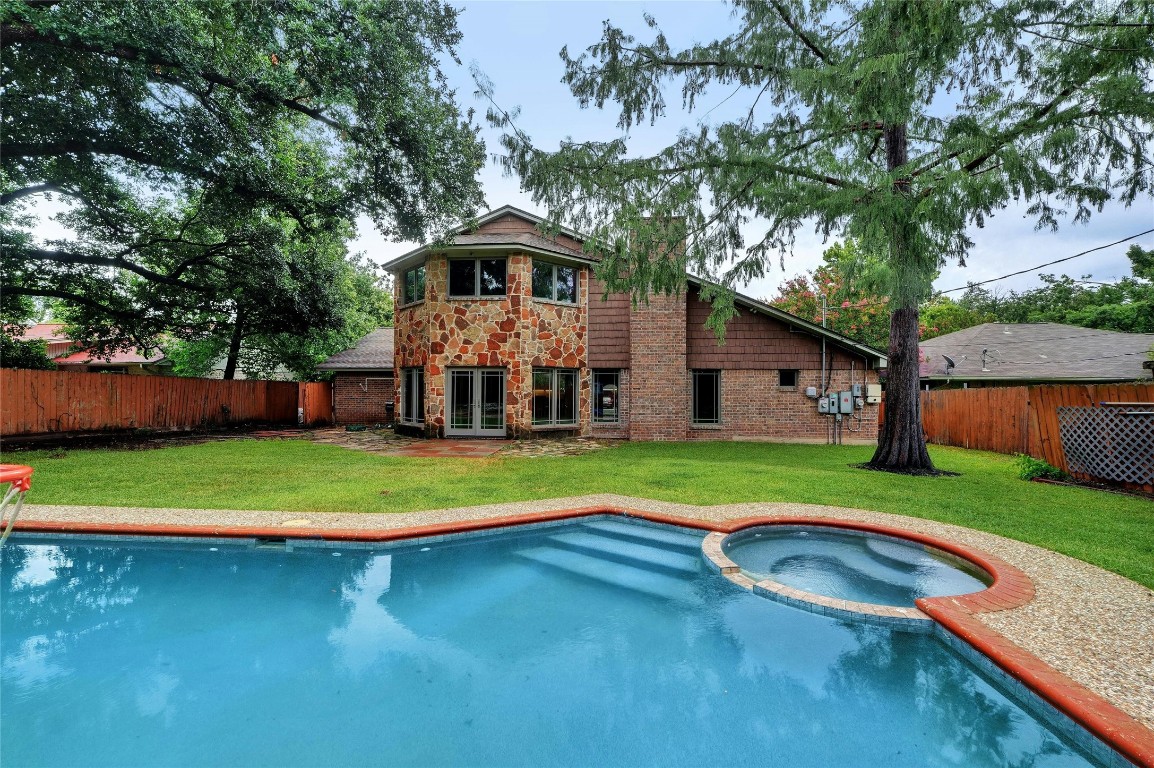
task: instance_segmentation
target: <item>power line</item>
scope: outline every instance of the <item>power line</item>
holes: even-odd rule
[[[1114,246],[1154,232],[1154,228],[1147,230],[1111,243],[1093,248],[1073,255],[1052,261],[1030,268],[987,280],[967,284],[966,286],[941,291],[937,294],[943,294],[966,290],[970,288],[1006,279],[1015,276],[1033,272],[1045,267],[1071,260],[1078,257]]]

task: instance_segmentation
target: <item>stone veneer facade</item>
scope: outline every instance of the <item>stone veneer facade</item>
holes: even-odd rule
[[[425,378],[425,435],[443,438],[446,425],[446,370],[450,368],[502,368],[506,375],[506,428],[508,437],[523,438],[538,432],[590,433],[590,380],[586,362],[586,298],[588,290],[588,271],[579,269],[578,305],[564,304],[533,298],[531,283],[532,257],[511,252],[507,257],[507,296],[488,299],[460,299],[448,297],[448,258],[443,254],[432,254],[425,263],[426,300],[396,310],[395,370],[423,366]],[[579,411],[577,427],[533,427],[532,422],[532,370],[536,368],[558,368],[579,370]],[[398,279],[396,296],[399,307],[403,290]],[[397,393],[397,414],[401,414],[400,392]]]

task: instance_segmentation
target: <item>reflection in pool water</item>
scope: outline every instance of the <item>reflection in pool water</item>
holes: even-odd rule
[[[3,604],[0,626],[4,728],[0,760],[5,765],[528,765],[1077,766],[1092,764],[935,637],[840,621],[773,603],[740,590],[703,566],[699,534],[598,518],[459,541],[386,548],[298,548],[287,551],[219,542],[200,544],[13,538],[2,552]]]
[[[964,594],[986,589],[986,584],[970,569],[963,568],[957,559],[933,554],[918,544],[864,533],[796,526],[765,526],[739,532],[725,540],[725,554],[755,580],[770,579],[794,588],[834,598],[881,605],[913,607],[917,598]]]

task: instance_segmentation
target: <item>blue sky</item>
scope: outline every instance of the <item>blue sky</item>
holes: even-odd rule
[[[566,136],[579,140],[614,138],[619,135],[616,109],[581,109],[561,80],[563,68],[558,52],[566,44],[573,56],[599,40],[605,18],[645,39],[651,36],[642,19],[644,12],[655,16],[673,48],[723,37],[732,27],[729,7],[719,2],[517,2],[494,0],[462,3],[459,24],[464,37],[457,51],[463,65],[448,64],[446,70],[462,107],[475,109],[481,123],[488,103],[477,97],[469,69],[473,63],[493,81],[496,99],[503,108],[521,107],[517,124],[531,136],[538,147],[551,150]],[[1035,231],[1032,221],[1023,217],[1024,208],[1009,208],[968,234],[975,242],[965,267],[946,266],[934,287],[943,290],[999,276],[1109,243],[1154,227],[1154,203],[1147,197],[1128,209],[1112,204],[1085,225],[1063,224],[1057,233]],[[697,125],[703,114],[712,109],[707,119],[725,119],[727,109],[745,107],[741,94],[725,104],[732,90],[720,90],[703,98],[692,115],[680,112],[677,93],[670,94],[668,116],[656,126],[631,130],[630,146],[638,152],[652,152],[669,142],[680,128]],[[786,259],[784,273],[774,264],[771,274],[745,287],[744,292],[757,297],[772,297],[781,281],[817,266],[824,246],[820,238],[800,231],[794,255]],[[1042,270],[1109,282],[1128,275],[1127,243]],[[509,204],[540,214],[515,178],[507,178],[492,161],[479,174],[488,204],[493,208]],[[385,242],[364,219],[352,248],[381,263],[418,245]],[[989,285],[1000,290],[1020,290],[1041,284],[1036,272]],[[483,124],[482,133],[489,153],[499,152],[498,133]],[[1154,249],[1154,234],[1132,241]]]

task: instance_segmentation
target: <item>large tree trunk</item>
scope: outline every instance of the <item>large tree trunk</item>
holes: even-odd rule
[[[919,383],[918,311],[916,306],[896,309],[891,315],[889,356],[886,380],[886,398],[885,419],[877,450],[868,465],[874,468],[895,471],[934,472],[935,468],[928,454],[921,423]]]
[[[932,473],[936,471],[928,453],[921,424],[919,387],[918,302],[912,286],[902,291],[899,286],[892,305],[889,354],[886,381],[886,397],[885,420],[877,449],[868,466],[889,471]],[[913,223],[901,212],[905,206],[895,206],[898,214],[891,224],[890,241],[891,246],[890,263],[900,284],[904,274],[913,278],[921,263],[909,249],[918,247]],[[883,129],[888,169],[892,172],[907,163],[906,128],[905,124],[890,124]],[[908,197],[908,179],[895,179],[892,192],[897,197]]]
[[[243,311],[238,307],[235,323],[226,360],[225,367],[223,371],[222,378],[226,380],[231,380],[235,378],[235,375],[243,333]]]

